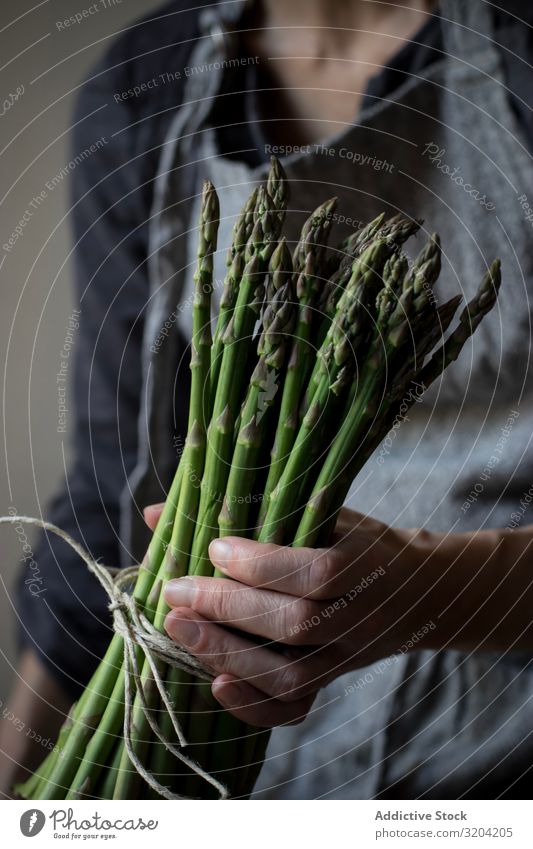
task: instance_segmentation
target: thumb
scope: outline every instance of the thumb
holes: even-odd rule
[[[150,505],[144,508],[143,512],[144,518],[147,524],[151,530],[155,530],[157,523],[162,512],[164,507],[163,502],[158,504]]]

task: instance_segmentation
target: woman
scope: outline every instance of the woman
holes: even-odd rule
[[[141,556],[146,540],[139,507],[160,500],[176,462],[176,436],[182,435],[187,386],[183,357],[190,326],[191,261],[201,178],[209,177],[219,190],[223,214],[220,245],[252,183],[263,178],[270,153],[280,152],[290,183],[293,227],[325,196],[338,195],[338,236],[383,210],[423,217],[442,237],[446,258],[441,296],[459,283],[468,298],[494,252],[501,255],[505,278],[498,309],[482,327],[471,350],[386,441],[351,494],[338,528],[340,543],[327,552],[265,548],[248,541],[214,542],[211,558],[236,583],[185,579],[167,586],[168,633],[215,668],[214,693],[223,706],[255,725],[302,724],[276,730],[256,793],[261,797],[529,797],[531,669],[531,540],[526,494],[531,486],[529,328],[528,290],[531,285],[530,225],[525,214],[533,140],[524,63],[531,55],[529,29],[513,15],[512,2],[499,12],[482,2],[388,4],[265,0],[261,3],[222,3],[191,14],[175,3],[122,38],[88,81],[78,111],[77,148],[102,135],[106,146],[74,173],[74,188],[81,318],[77,379],[77,451],[69,492],[57,500],[52,520],[82,537],[94,554],[111,563]],[[109,637],[103,601],[80,566],[53,543],[39,558],[50,583],[46,607],[20,593],[26,648],[14,702],[24,721],[56,730],[69,698],[83,685]],[[289,644],[289,661],[268,649],[241,651],[248,643],[216,622]],[[10,762],[32,761],[10,736],[7,743]],[[178,362],[178,399],[171,392]],[[158,508],[150,508],[146,517],[153,526]],[[43,712],[42,697],[58,706]]]

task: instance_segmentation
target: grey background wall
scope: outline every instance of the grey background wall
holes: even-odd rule
[[[57,379],[71,315],[71,239],[68,211],[68,175],[54,181],[72,158],[68,145],[73,104],[83,76],[116,35],[136,19],[161,5],[160,0],[99,0],[95,3],[68,0],[22,1],[1,4],[0,12],[0,335],[2,422],[0,433],[0,513],[19,512],[39,516],[45,513],[47,501],[62,479],[68,455],[70,414],[64,413],[65,432],[58,432],[60,412]],[[28,542],[13,527],[1,527],[0,532],[1,559],[0,582],[0,701],[5,704],[14,666],[16,621],[11,598],[15,570],[28,567],[32,543],[35,535],[28,531]],[[62,21],[79,13],[80,20],[66,27]]]

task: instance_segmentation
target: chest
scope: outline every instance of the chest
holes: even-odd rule
[[[493,115],[473,101],[457,111],[452,92],[434,98],[435,78],[411,87],[400,99],[340,133],[329,142],[309,144],[304,151],[283,159],[292,192],[287,226],[287,238],[294,243],[305,217],[328,196],[339,197],[331,241],[334,246],[352,231],[384,210],[387,215],[401,214],[424,219],[423,229],[411,249],[415,254],[432,231],[440,232],[444,251],[442,272],[436,295],[442,301],[460,291],[466,301],[472,297],[488,264],[497,256],[501,257],[504,279],[498,307],[480,329],[470,350],[451,370],[438,390],[440,402],[462,403],[467,390],[470,403],[484,403],[496,390],[501,401],[516,399],[516,393],[532,381],[526,353],[529,348],[532,316],[533,256],[530,249],[533,232],[519,201],[517,187],[532,181],[509,134],[495,128]],[[214,303],[216,311],[225,270],[225,246],[230,243],[232,223],[252,185],[263,178],[263,171],[217,155],[215,134],[203,133],[202,175],[216,184],[221,199],[222,219],[215,265],[216,282]],[[194,203],[187,249],[187,268],[194,269],[197,207]],[[179,316],[185,337],[190,338],[191,316],[186,310]],[[495,110],[501,107],[488,90],[484,99]],[[188,294],[192,288],[192,274],[188,274],[184,284]]]
[[[246,38],[250,53],[269,58],[259,66],[259,101],[261,114],[269,120],[268,135],[274,142],[303,144],[316,142],[332,136],[356,120],[370,81],[398,52],[400,46],[428,20],[427,15],[420,10],[406,8],[396,9],[393,4],[379,20],[367,19],[363,9],[349,10],[340,23],[330,19],[327,26],[262,27]]]

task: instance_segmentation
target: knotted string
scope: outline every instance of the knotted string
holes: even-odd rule
[[[216,788],[221,799],[227,799],[229,795],[228,789],[195,761],[184,754],[183,750],[188,744],[164,683],[162,665],[178,668],[195,677],[211,682],[215,677],[192,655],[154,627],[139,609],[132,595],[123,589],[137,578],[141,567],[135,566],[123,569],[108,567],[94,560],[80,543],[56,525],[36,518],[16,515],[0,517],[0,524],[21,524],[32,525],[56,535],[65,541],[79,556],[107,593],[109,600],[109,608],[113,615],[113,630],[122,637],[124,648],[125,691],[124,702],[124,741],[128,757],[137,771],[155,792],[169,800],[181,800],[187,798],[172,792],[159,782],[155,777],[141,762],[134,750],[132,742],[132,718],[135,690],[147,721],[156,738],[178,759],[197,775]],[[160,697],[168,713],[179,744],[173,743],[153,717],[153,711],[148,704],[137,660],[136,646],[140,647],[149,666]]]

